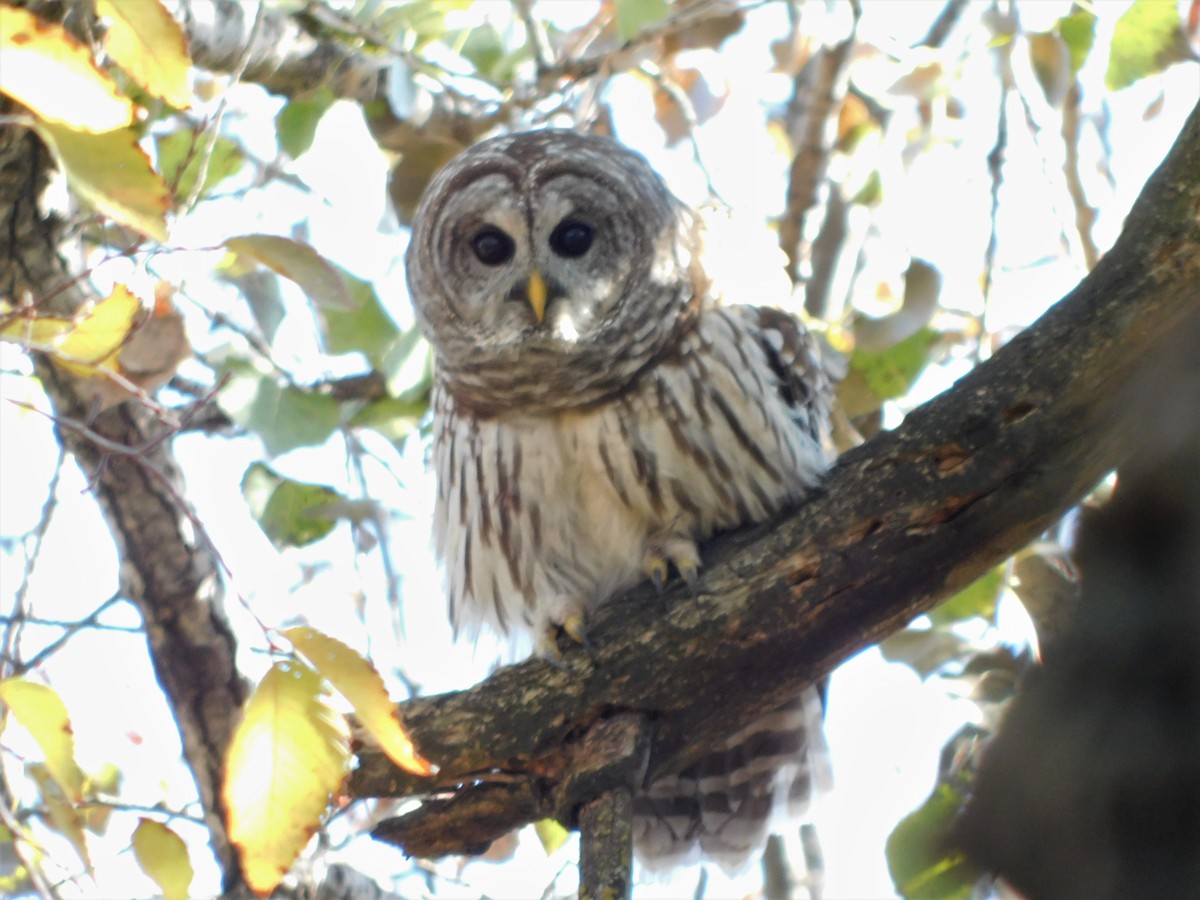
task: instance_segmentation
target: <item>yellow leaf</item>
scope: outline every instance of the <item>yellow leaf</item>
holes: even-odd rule
[[[74,757],[73,733],[65,706],[55,691],[48,686],[16,677],[0,681],[0,699],[9,709],[20,724],[30,733],[44,754],[46,769],[68,799],[78,802],[82,799],[83,774]]]
[[[45,811],[41,816],[44,823],[53,830],[58,832],[68,839],[87,868],[92,868],[80,812],[63,796],[59,785],[47,766],[34,763],[27,766],[27,772],[39,786]]]
[[[343,643],[309,627],[294,627],[283,633],[299,652],[349,701],[362,725],[391,760],[401,767],[416,774],[429,775],[434,771],[432,765],[419,755],[396,715],[396,710],[377,671],[363,657]]]
[[[159,887],[165,900],[187,900],[194,872],[185,843],[173,830],[160,822],[141,817],[132,837],[132,849],[139,866]]]
[[[168,191],[162,179],[151,167],[148,156],[137,144],[137,137],[131,129],[124,129],[94,135],[43,122],[36,125],[37,132],[52,150],[66,173],[70,187],[77,195],[101,213],[158,241],[166,241],[165,213],[169,207]]]
[[[117,284],[109,296],[93,307],[58,344],[52,352],[55,359],[63,368],[80,377],[98,375],[97,370],[117,370],[117,357],[142,311],[141,301],[123,285]]]
[[[228,752],[222,796],[227,811],[230,840],[239,848],[246,881],[256,893],[269,893],[278,883],[318,827],[332,795],[339,789],[350,759],[349,742],[344,719],[330,708],[321,695],[323,683],[314,671],[296,662],[280,661],[273,666],[248,701]]]
[[[542,846],[546,856],[551,856],[566,843],[570,836],[570,832],[556,820],[547,818],[538,820],[534,824],[535,832]]]
[[[97,67],[91,52],[60,26],[43,21],[23,9],[0,4],[0,90],[27,107],[41,120],[89,132],[105,132],[129,126],[134,120],[134,106],[129,99],[118,94],[114,82]]]
[[[309,245],[278,236],[255,234],[230,238],[224,242],[226,247],[237,254],[249,257],[297,283],[317,305],[351,311],[357,306],[342,274]]]
[[[28,349],[46,352],[53,352],[57,345],[75,326],[75,321],[67,318],[18,314],[7,304],[0,302],[0,338],[20,344]]]
[[[112,59],[125,70],[136,83],[149,94],[162,99],[177,109],[187,109],[193,100],[187,76],[192,61],[188,54],[184,35],[178,23],[158,0],[96,0],[96,14],[110,21],[105,47]]]

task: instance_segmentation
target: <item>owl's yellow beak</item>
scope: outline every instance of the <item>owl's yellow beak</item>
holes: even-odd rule
[[[526,287],[526,296],[539,324],[543,322],[547,298],[547,286],[539,271],[535,270],[531,274]]]

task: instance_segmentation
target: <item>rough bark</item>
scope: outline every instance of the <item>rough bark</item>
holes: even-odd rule
[[[966,585],[1041,533],[1127,456],[1136,436],[1117,414],[1123,391],[1145,359],[1200,308],[1200,112],[1197,106],[1168,157],[1143,190],[1116,245],[1089,276],[1031,327],[948,391],[911,413],[903,425],[844,455],[821,492],[794,513],[770,524],[724,536],[703,550],[707,568],[694,598],[677,589],[659,600],[646,585],[604,606],[589,623],[594,650],[567,649],[565,670],[536,659],[500,670],[474,689],[405,702],[400,709],[422,753],[443,768],[434,784],[401,774],[372,749],[363,748],[351,791],[358,797],[442,792],[437,813],[419,813],[424,834],[441,833],[438,852],[452,852],[453,828],[437,828],[457,816],[455,794],[465,784],[467,797],[499,781],[524,801],[508,818],[492,815],[497,835],[538,815],[556,814],[568,822],[585,797],[568,795],[576,750],[587,745],[588,731],[617,711],[636,711],[650,722],[653,745],[646,778],[680,769],[720,737],[786,700],[859,650],[881,639]],[[418,855],[431,849],[409,839],[404,818],[381,826],[381,835]]]
[[[388,58],[355,51],[339,41],[319,38],[301,26],[296,16],[272,10],[268,4],[260,13],[259,4],[238,0],[168,0],[167,6],[184,27],[194,64],[213,72],[239,73],[242,80],[261,85],[268,90],[286,96],[302,95],[320,87],[328,88],[336,97],[365,102],[385,96],[384,79]]]
[[[58,422],[58,437],[83,470],[110,527],[121,558],[121,592],[139,608],[145,622],[150,655],[158,681],[177,720],[186,761],[193,772],[214,849],[229,888],[237,887],[240,877],[234,852],[227,838],[218,800],[223,755],[246,692],[235,666],[235,642],[220,607],[222,588],[213,557],[201,543],[183,496],[186,491],[168,442],[162,440],[165,427],[146,409],[131,403],[90,418],[87,402],[77,396],[72,379],[43,359],[36,366]],[[37,202],[54,163],[38,138],[23,127],[0,127],[0,295],[16,298],[30,297],[68,314],[91,298],[59,253],[60,222],[42,213]]]

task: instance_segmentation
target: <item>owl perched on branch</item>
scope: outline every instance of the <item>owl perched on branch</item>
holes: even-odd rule
[[[423,330],[436,350],[433,454],[438,483],[434,525],[436,550],[446,569],[451,618],[457,630],[531,633],[544,652],[554,655],[559,630],[581,641],[588,611],[645,578],[661,588],[673,572],[692,583],[701,564],[697,544],[721,530],[765,520],[804,497],[826,469],[831,387],[814,341],[797,318],[767,306],[734,305],[738,286],[713,283],[710,254],[698,216],[676,199],[644,159],[609,139],[547,129],[488,140],[465,152],[434,178],[418,211],[406,260],[410,292]],[[752,723],[686,770],[649,784],[635,800],[635,846],[643,863],[659,869],[692,855],[695,849],[731,869],[762,847],[773,812],[798,813],[807,802],[822,744],[820,699],[812,692]]]

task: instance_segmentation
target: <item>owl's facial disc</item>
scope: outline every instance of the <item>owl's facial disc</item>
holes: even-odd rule
[[[462,390],[483,383],[515,400],[526,390],[539,395],[566,371],[595,391],[613,389],[641,366],[644,358],[674,338],[676,322],[692,294],[689,248],[690,218],[643,159],[604,139],[550,131],[494,139],[477,146],[447,166],[431,185],[416,218],[408,255],[410,293],[424,330],[438,352],[441,367]]]

